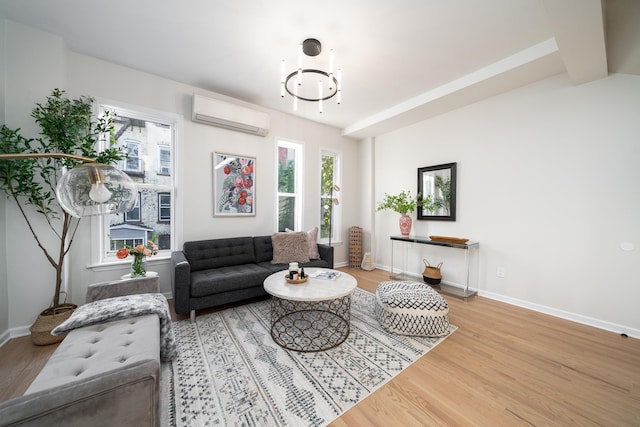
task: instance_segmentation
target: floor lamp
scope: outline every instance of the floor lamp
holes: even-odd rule
[[[332,231],[333,207],[335,205],[339,205],[339,201],[336,196],[335,198],[334,196],[334,192],[338,192],[340,191],[340,187],[338,185],[334,184],[331,188],[330,203],[330,211],[329,232],[329,246],[331,246]]]

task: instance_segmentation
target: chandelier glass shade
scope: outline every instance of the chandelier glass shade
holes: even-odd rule
[[[19,153],[7,154],[1,153],[0,159],[35,159],[48,158],[69,159],[84,162],[68,171],[62,175],[56,187],[56,197],[61,207],[72,216],[79,217],[108,214],[131,211],[135,206],[137,198],[137,187],[128,175],[112,166],[98,163],[94,159],[62,153]]]
[[[329,65],[327,71],[315,68],[303,68],[303,56],[316,57],[322,52],[322,44],[316,39],[310,38],[305,40],[298,46],[297,61],[297,68],[288,74],[286,70],[286,61],[282,59],[281,68],[281,97],[284,98],[286,93],[293,97],[293,107],[296,111],[298,107],[298,100],[312,102],[318,102],[319,112],[323,113],[323,101],[336,97],[337,104],[341,104],[342,92],[342,69],[337,69],[334,73],[334,51],[332,48],[329,53]]]
[[[56,188],[56,194],[58,201],[63,209],[73,216],[79,217],[108,214],[131,211],[135,206],[137,198],[137,190],[135,184],[127,174],[109,165],[97,163],[85,163],[71,169],[61,177]]]

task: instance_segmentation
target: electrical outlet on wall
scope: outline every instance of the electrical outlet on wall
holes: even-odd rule
[[[497,267],[496,273],[497,275],[497,277],[504,278],[506,274],[505,268],[503,267]]]

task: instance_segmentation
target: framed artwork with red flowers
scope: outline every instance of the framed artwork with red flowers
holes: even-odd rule
[[[214,152],[213,163],[214,211],[214,216],[255,216],[255,158],[246,156]]]

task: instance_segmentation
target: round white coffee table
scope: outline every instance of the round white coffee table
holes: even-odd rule
[[[308,277],[306,282],[298,284],[287,283],[285,279],[286,270],[275,273],[266,278],[264,282],[264,290],[271,295],[271,334],[275,342],[281,346],[290,350],[305,352],[323,351],[341,344],[348,336],[350,329],[350,311],[351,297],[357,286],[356,278],[346,273],[338,272],[339,276],[333,280],[310,277],[320,272],[337,272],[334,270],[315,268],[309,268],[304,270]]]

